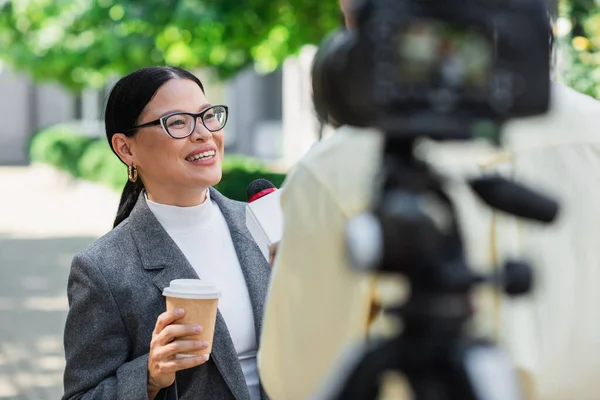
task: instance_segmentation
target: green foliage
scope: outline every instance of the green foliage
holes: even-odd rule
[[[79,160],[86,150],[92,144],[93,139],[85,136],[75,135],[65,126],[60,125],[48,129],[40,133],[31,141],[30,148],[30,155],[31,159],[37,161],[53,165],[75,176],[80,176],[79,165]]]
[[[123,75],[141,67],[168,64],[190,69],[202,67],[214,68],[221,78],[227,78],[246,66],[253,65],[261,72],[271,72],[289,55],[296,53],[304,44],[319,44],[322,38],[339,24],[338,2],[334,0],[128,0],[0,0],[0,59],[20,71],[27,71],[38,81],[56,81],[73,90],[89,87],[101,88],[114,77]],[[597,0],[559,0],[559,15],[570,20],[573,26],[572,34],[560,39],[562,47],[567,49],[571,64],[563,79],[577,90],[600,98],[600,4]]]
[[[127,168],[112,151],[104,138],[93,138],[81,136],[71,128],[63,125],[50,128],[35,135],[30,144],[30,158],[32,162],[45,163],[66,171],[75,177],[103,184],[117,191],[121,191],[127,179]],[[280,187],[286,175],[270,171],[266,166],[256,159],[235,155],[226,155],[223,164],[223,177],[221,181],[216,187],[219,191],[229,198],[242,201],[246,201],[246,189],[253,180],[260,178],[268,179],[278,187]]]
[[[600,4],[594,0],[560,0],[559,5],[559,15],[570,20],[572,27],[571,32],[558,43],[567,50],[569,66],[563,77],[566,83],[581,92],[600,99]]]
[[[101,87],[115,75],[122,75],[144,66],[169,64],[190,69],[201,67],[214,67],[221,77],[228,77],[253,62],[260,71],[269,72],[276,68],[287,56],[296,52],[306,43],[319,43],[324,36],[338,25],[338,3],[333,0],[297,0],[293,2],[276,0],[0,0],[0,58],[13,65],[16,69],[28,71],[38,80],[53,80],[73,89],[79,89],[86,86]]]

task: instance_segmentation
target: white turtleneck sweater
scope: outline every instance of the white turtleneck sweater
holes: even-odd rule
[[[197,206],[181,207],[159,204],[146,199],[148,206],[163,227],[180,249],[202,280],[208,281],[217,285],[223,295],[219,300],[218,308],[226,323],[241,365],[252,400],[260,399],[260,390],[256,356],[257,352],[257,341],[253,313],[246,283],[233,243],[227,223],[219,207],[210,198],[209,190],[205,202]]]

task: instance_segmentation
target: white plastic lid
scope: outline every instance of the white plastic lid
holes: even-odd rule
[[[170,285],[163,290],[163,295],[166,296],[178,298],[197,299],[216,299],[221,297],[221,293],[218,289],[216,285],[210,283],[199,279],[179,279],[170,281]]]

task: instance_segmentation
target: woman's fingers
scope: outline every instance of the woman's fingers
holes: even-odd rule
[[[167,361],[163,361],[161,364],[161,371],[164,373],[171,373],[190,368],[200,365],[204,363],[208,360],[208,355],[201,355],[197,356],[189,357],[175,359]]]
[[[177,340],[168,344],[161,349],[160,354],[162,359],[168,359],[175,358],[177,354],[188,354],[203,350],[208,347],[208,342],[204,341],[192,340]]]
[[[189,336],[196,335],[200,334],[203,330],[201,326],[197,325],[185,324],[187,325],[179,324],[171,324],[163,329],[158,335],[158,343],[165,345],[179,338],[183,338]]]
[[[182,318],[185,313],[184,309],[179,308],[173,310],[167,311],[159,315],[155,325],[154,334],[159,334],[166,327],[181,318]]]

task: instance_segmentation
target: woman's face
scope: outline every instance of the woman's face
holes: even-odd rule
[[[159,203],[183,206],[195,205],[204,201],[206,189],[218,183],[222,175],[222,162],[224,151],[224,133],[222,129],[216,132],[209,132],[198,118],[194,132],[188,138],[176,139],[169,136],[160,125],[140,128],[135,136],[130,138],[120,135],[122,140],[128,145],[131,160],[128,165],[133,163],[144,183],[150,199]],[[195,82],[185,79],[171,79],[160,88],[137,120],[140,125],[174,112],[198,113],[210,107],[206,98],[200,87]],[[198,160],[193,157],[205,152],[212,152]],[[123,145],[117,143],[116,149],[120,149]]]

